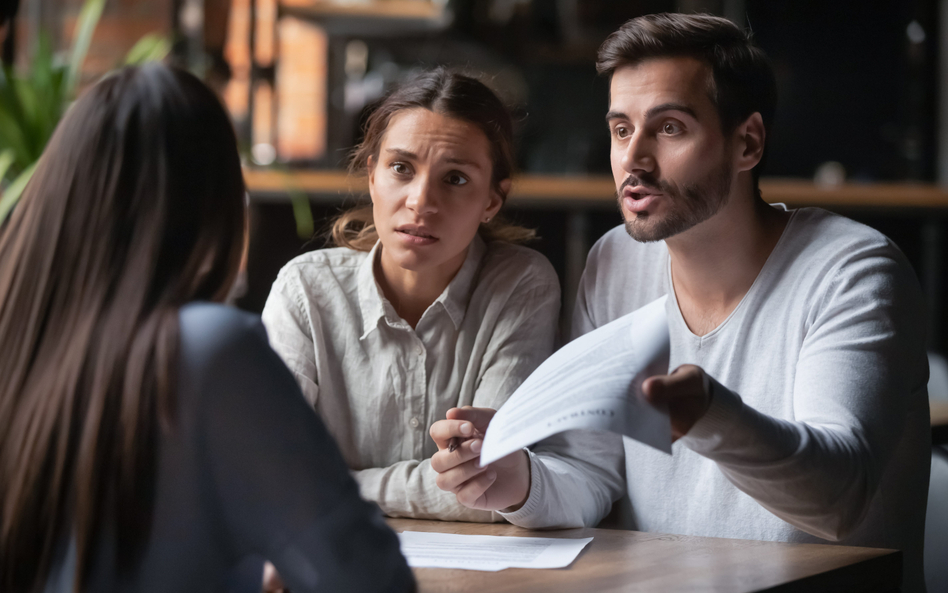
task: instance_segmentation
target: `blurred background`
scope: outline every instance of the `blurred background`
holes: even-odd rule
[[[231,113],[243,147],[254,217],[246,293],[236,302],[245,309],[260,311],[279,268],[295,254],[325,246],[324,232],[332,216],[360,199],[363,185],[343,172],[349,150],[358,140],[366,112],[383,93],[418,70],[444,63],[480,75],[512,108],[516,116],[520,178],[506,207],[509,217],[538,229],[541,239],[533,246],[546,254],[560,274],[564,292],[564,327],[588,249],[603,232],[619,223],[609,171],[609,138],[606,132],[607,81],[594,73],[595,52],[606,35],[630,18],[653,11],[710,12],[750,28],[776,67],[780,98],[763,186],[765,200],[830,208],[876,227],[894,240],[912,261],[928,297],[932,350],[943,353],[948,346],[945,290],[948,157],[948,94],[941,90],[942,71],[948,67],[948,44],[939,33],[948,10],[945,0],[794,0],[41,0],[18,0],[2,46],[3,61],[18,70],[30,70],[43,43],[57,56],[75,47],[90,2],[103,5],[77,79],[79,89],[122,62],[145,36],[165,41],[169,59],[202,75],[220,94]]]

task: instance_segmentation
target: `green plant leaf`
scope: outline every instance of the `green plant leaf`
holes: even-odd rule
[[[0,152],[0,182],[5,178],[10,167],[14,162],[16,157],[14,153],[11,149],[7,149]]]
[[[30,179],[35,169],[37,163],[33,163],[16,178],[3,192],[2,197],[0,197],[0,224],[2,224],[17,202]]]
[[[70,53],[66,89],[66,93],[69,98],[73,97],[90,44],[93,35],[104,8],[106,0],[87,0],[81,10],[74,34],[74,42]]]
[[[292,206],[297,228],[297,234],[300,239],[310,239],[314,233],[314,222],[310,203],[306,194],[296,188],[288,187],[288,191]]]
[[[171,49],[171,43],[166,37],[155,34],[149,34],[142,37],[128,52],[124,60],[124,65],[137,65],[152,61],[161,61],[168,55]]]

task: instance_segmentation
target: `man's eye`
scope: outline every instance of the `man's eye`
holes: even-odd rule
[[[630,132],[627,127],[623,126],[618,126],[614,128],[614,133],[617,138],[622,139],[628,137]]]
[[[450,173],[446,178],[447,183],[460,186],[468,183],[468,180],[463,176],[459,174],[455,173]]]
[[[409,168],[406,164],[400,162],[396,162],[391,165],[391,169],[398,175],[405,175],[411,172]]]
[[[681,128],[675,124],[671,123],[665,123],[662,129],[663,133],[670,135],[678,134],[681,130]]]

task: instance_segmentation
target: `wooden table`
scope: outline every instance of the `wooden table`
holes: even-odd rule
[[[677,591],[736,592],[767,591],[819,593],[844,591],[882,592],[897,591],[900,586],[902,559],[901,551],[811,544],[790,544],[730,539],[694,537],[590,528],[536,532],[505,524],[482,524],[396,519],[387,519],[388,524],[396,531],[427,531],[468,534],[581,538],[595,537],[569,568],[552,570],[508,569],[494,573],[462,570],[420,568],[414,570],[420,593],[564,593],[673,592]]]

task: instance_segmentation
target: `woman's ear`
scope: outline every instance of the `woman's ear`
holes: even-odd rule
[[[505,179],[497,184],[497,187],[493,187],[487,209],[485,211],[485,217],[488,220],[494,217],[498,212],[502,206],[507,195],[508,195],[512,185],[511,179]]]
[[[374,193],[374,182],[375,166],[374,162],[375,160],[372,156],[368,156],[366,163],[366,168],[368,180],[369,190],[369,195],[371,199]],[[372,201],[374,202],[374,198]]]

